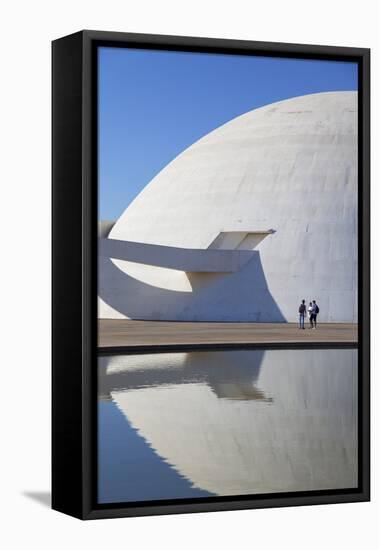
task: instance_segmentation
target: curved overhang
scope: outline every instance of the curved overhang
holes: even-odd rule
[[[220,247],[201,249],[184,248],[154,244],[136,242],[105,238],[99,238],[99,255],[103,257],[127,261],[147,265],[189,272],[218,273],[229,273],[238,271],[251,260],[256,251],[247,249],[224,249]],[[239,245],[247,241],[250,236],[256,240],[250,242],[252,246],[274,231],[272,230],[255,232],[238,232],[237,243]],[[221,232],[214,242],[224,242],[226,237],[233,232]]]

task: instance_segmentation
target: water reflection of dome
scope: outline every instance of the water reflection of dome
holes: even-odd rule
[[[295,321],[299,299],[317,299],[320,304],[323,320],[329,322],[357,322],[357,92],[329,92],[292,98],[245,113],[211,132],[185,150],[156,176],[127,208],[108,234],[111,239],[171,247],[206,250],[212,248],[255,252],[250,261],[233,273],[201,273],[125,261],[102,258],[99,265],[100,317],[144,319],[246,321]]]
[[[179,378],[173,384],[159,383],[153,386],[136,386],[132,389],[118,389],[114,386],[111,391],[112,399],[138,432],[158,454],[197,487],[221,495],[345,488],[355,487],[357,483],[357,374],[356,370],[357,350],[306,350],[266,351],[259,359],[259,374],[253,383],[274,399],[273,403],[251,400],[220,399],[204,379],[181,382]],[[145,362],[154,362],[155,356],[145,356]],[[186,360],[189,364],[197,352],[192,352]],[[234,382],[239,383],[238,373]],[[124,373],[129,370],[125,364]]]

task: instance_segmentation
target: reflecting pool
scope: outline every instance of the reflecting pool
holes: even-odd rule
[[[357,349],[298,350],[250,350],[167,353],[111,356],[100,356],[98,360],[99,383],[98,422],[98,503],[125,502],[182,498],[198,498],[217,495],[235,495],[350,488],[357,487]]]

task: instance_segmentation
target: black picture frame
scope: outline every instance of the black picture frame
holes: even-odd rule
[[[288,506],[366,501],[370,499],[370,165],[370,49],[307,45],[94,31],[86,30],[55,40],[52,44],[52,97],[53,216],[52,315],[52,508],[81,519],[89,519]],[[359,225],[359,313],[358,346],[359,368],[358,382],[359,400],[359,487],[353,490],[315,491],[303,493],[226,497],[104,505],[96,504],[96,484],[97,354],[97,304],[97,108],[96,93],[97,73],[96,50],[100,45],[167,50],[351,61],[357,62],[359,67],[359,159],[358,163],[359,181],[358,221]],[[163,351],[158,345],[148,351]],[[217,349],[228,349],[226,343]]]

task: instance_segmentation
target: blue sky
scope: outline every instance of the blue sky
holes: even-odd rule
[[[183,150],[210,131],[242,113],[279,100],[316,92],[358,89],[358,72],[356,63],[196,53],[160,51],[101,47],[99,51],[99,219],[116,220],[128,205],[157,173]]]

